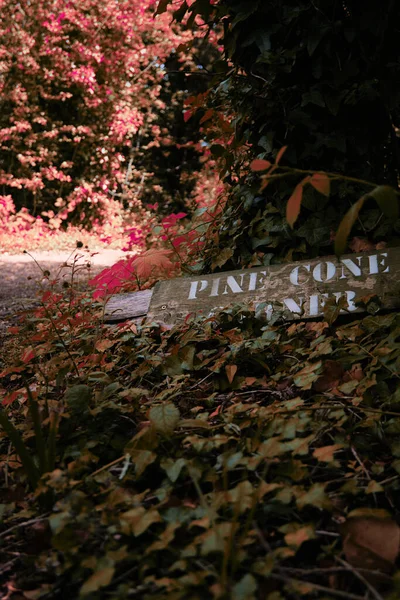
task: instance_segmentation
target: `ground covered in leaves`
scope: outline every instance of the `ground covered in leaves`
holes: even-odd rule
[[[10,331],[0,366],[1,419],[0,458],[2,489],[0,500],[0,576],[2,597],[10,600],[66,598],[108,599],[204,599],[295,600],[302,598],[366,600],[397,599],[400,593],[400,573],[396,566],[399,551],[400,461],[400,314],[369,316],[348,322],[269,323],[243,306],[232,307],[207,320],[190,320],[176,327],[125,323],[113,328],[102,324],[102,306],[84,296],[52,294],[49,290],[43,306]],[[4,423],[12,423],[21,437],[22,447],[9,442],[16,430],[4,430]]]

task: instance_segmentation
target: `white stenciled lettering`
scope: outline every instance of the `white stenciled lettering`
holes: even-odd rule
[[[256,288],[257,290],[263,287],[267,274],[267,272],[265,271],[260,271],[260,272],[256,274],[257,278],[256,284]]]
[[[197,297],[197,293],[203,292],[208,286],[208,282],[205,280],[198,280],[191,282],[190,287],[190,289],[188,299],[196,299]],[[200,289],[198,289],[199,283],[200,285]]]
[[[322,294],[314,294],[310,296],[309,316],[317,316],[321,314],[325,305],[325,301],[329,298],[329,294],[326,293]]]
[[[302,284],[299,281],[299,270],[302,268],[309,272],[310,272],[311,268],[312,267],[309,264],[305,265],[300,265],[296,267],[291,271],[290,276],[290,281],[292,284],[298,286]],[[301,282],[304,283],[304,282],[305,281]]]
[[[347,278],[347,274],[345,270],[345,267],[353,275],[358,277],[362,275],[361,265],[362,257],[357,257],[356,260],[358,261],[358,265],[351,259],[341,259],[340,262],[342,266],[341,269],[341,274],[342,272],[340,279],[345,279]]]
[[[298,314],[302,314],[303,312],[303,305],[304,301],[302,297],[299,298],[299,303],[298,303],[292,298],[285,298],[283,301],[284,305],[293,313]]]
[[[239,285],[234,276],[228,276],[227,279],[225,288],[223,292],[223,294],[228,294],[228,287],[234,293],[243,293],[243,289],[239,286],[244,284],[243,283],[243,279],[245,275],[246,274],[241,274],[239,275],[240,279],[240,285]]]
[[[219,290],[220,278],[217,278],[212,281],[212,286],[210,295],[211,297],[215,297],[219,295]]]
[[[346,298],[348,305],[347,311],[353,311],[357,310],[357,307],[353,301],[356,295],[357,294],[353,291],[346,291],[345,294],[346,294]]]
[[[248,289],[250,291],[254,291],[256,290],[257,280],[258,273],[254,272],[251,272],[250,275],[250,279]]]
[[[386,265],[387,253],[381,253],[379,256],[380,259],[378,263],[378,255],[371,255],[367,258],[369,258],[369,272],[372,276],[372,274],[386,273],[390,271],[389,266]],[[385,270],[380,270],[380,266],[383,267],[387,267],[383,269]]]
[[[319,263],[314,267],[313,272],[313,276],[314,280],[321,283],[331,280],[335,276],[336,272],[336,265],[329,261],[323,263]],[[326,271],[324,274],[322,269],[322,265],[326,265]]]

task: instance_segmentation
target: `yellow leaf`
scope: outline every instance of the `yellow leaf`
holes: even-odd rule
[[[108,586],[111,582],[115,571],[115,567],[109,566],[98,570],[93,573],[85,582],[82,586],[80,590],[80,596],[84,596],[92,593],[98,591],[102,587]]]
[[[335,444],[328,446],[318,448],[313,452],[313,456],[320,461],[329,463],[334,461],[334,453],[339,449],[343,448],[343,444]]]
[[[300,528],[296,531],[289,533],[285,534],[285,540],[287,545],[297,547],[301,546],[304,542],[309,540],[315,538],[315,535],[313,527],[309,525]]]

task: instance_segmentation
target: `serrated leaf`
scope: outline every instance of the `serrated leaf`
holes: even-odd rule
[[[335,242],[335,252],[336,256],[340,257],[345,252],[349,235],[352,228],[354,224],[358,217],[360,211],[367,197],[363,196],[349,209],[345,216],[342,220],[336,233]]]
[[[330,177],[323,173],[314,173],[310,179],[310,184],[319,192],[324,195],[328,197],[330,194]]]
[[[293,228],[294,224],[299,216],[301,205],[303,193],[303,181],[299,184],[298,184],[290,197],[287,204],[286,211],[286,218],[288,223],[291,228]]]
[[[168,435],[173,432],[180,419],[180,413],[178,408],[171,402],[166,402],[152,407],[149,412],[149,420],[156,430]]]
[[[255,159],[251,162],[250,166],[250,170],[258,172],[259,171],[263,171],[270,168],[272,166],[271,165],[270,161],[265,160],[261,159]]]
[[[376,186],[373,191],[367,194],[368,197],[374,198],[384,215],[396,221],[399,217],[399,196],[397,192],[390,186],[386,185]]]
[[[161,271],[170,271],[173,267],[173,265],[169,258],[171,251],[167,250],[150,249],[132,260],[132,264],[137,274],[140,278],[147,279],[152,274],[154,270]]]

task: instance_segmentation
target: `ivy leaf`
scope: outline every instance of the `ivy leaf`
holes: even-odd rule
[[[169,458],[161,461],[161,466],[166,472],[169,479],[174,483],[177,481],[182,470],[186,465],[187,461],[183,458],[180,458],[176,460]]]
[[[146,508],[142,506],[138,506],[120,515],[120,522],[122,531],[127,535],[132,532],[136,538],[143,533],[154,523],[163,521],[162,520],[159,513],[155,508]]]
[[[149,412],[149,420],[156,430],[168,435],[173,432],[180,418],[180,413],[178,408],[171,402],[166,402],[152,407]]]
[[[233,255],[233,249],[231,248],[224,248],[216,257],[212,262],[212,268],[214,269],[217,267],[222,267]]]
[[[101,567],[92,574],[85,582],[82,586],[80,590],[80,596],[85,596],[92,593],[97,591],[103,587],[108,586],[111,582],[116,568],[109,563],[112,561],[107,561],[109,564]]]
[[[316,458],[320,461],[329,463],[334,461],[334,453],[338,450],[343,448],[343,444],[332,444],[334,445],[325,446],[314,450],[313,455]]]
[[[310,183],[317,191],[326,196],[329,197],[330,193],[330,178],[326,174],[322,173],[316,173],[311,176]]]
[[[311,525],[306,525],[294,531],[290,532],[285,535],[285,542],[290,546],[297,548],[299,547],[305,542],[316,537],[314,527]]]
[[[255,159],[251,162],[250,166],[251,170],[256,171],[263,171],[270,168],[271,167],[271,163],[269,161],[261,159]]]
[[[337,231],[335,239],[335,252],[336,256],[340,257],[345,252],[349,235],[352,228],[366,199],[366,196],[362,196],[348,211],[345,216],[342,220]]]
[[[310,389],[313,382],[317,380],[321,372],[322,368],[322,363],[323,362],[319,361],[315,363],[309,363],[295,375],[294,380],[295,385],[303,389]]]
[[[366,195],[375,199],[379,207],[386,217],[396,220],[399,218],[399,196],[397,192],[390,186],[386,185],[382,185],[377,187],[370,193]]]

